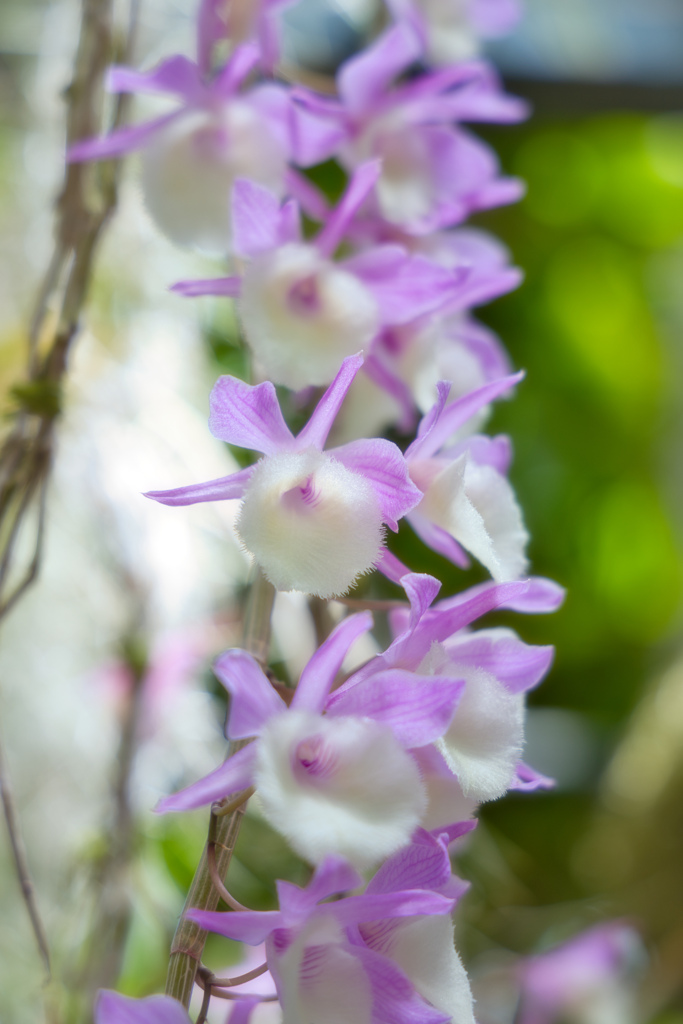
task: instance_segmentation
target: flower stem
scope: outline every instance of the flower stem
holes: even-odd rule
[[[207,852],[208,842],[194,876],[172,944],[165,992],[188,1008],[207,934],[199,925],[186,919],[185,914],[189,908],[215,910],[219,901],[219,894],[212,881]],[[243,647],[264,665],[267,661],[270,638],[270,623],[275,591],[258,568],[251,588],[245,612],[243,632]],[[244,802],[230,814],[219,816],[212,814],[210,832],[214,845],[216,866],[221,877],[225,879],[245,809]],[[244,745],[245,740],[230,744],[229,757]]]

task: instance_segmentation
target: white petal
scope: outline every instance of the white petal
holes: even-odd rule
[[[522,753],[524,724],[524,694],[512,694],[492,675],[480,669],[453,665],[449,672],[468,681],[450,727],[442,739],[436,744],[451,769],[456,775],[466,797],[482,800],[491,800],[503,796],[514,776],[516,765]]]
[[[321,256],[314,247],[291,243],[257,257],[245,271],[239,309],[246,338],[268,377],[275,382],[297,389],[310,385],[324,385],[331,381],[344,358],[366,347],[378,330],[378,309],[373,295],[358,278]]]
[[[230,207],[232,183],[236,177],[248,177],[281,194],[286,166],[285,155],[262,117],[247,104],[232,100],[218,114],[199,111],[180,117],[153,138],[143,154],[142,184],[147,207],[160,228],[174,241],[181,245],[190,245],[213,254],[223,254],[230,248]]]
[[[260,738],[255,779],[264,814],[273,826],[284,834],[296,852],[315,864],[331,853],[342,854],[356,867],[364,868],[389,855],[405,843],[418,823],[425,804],[425,797],[416,764],[395,739],[390,730],[370,720],[351,717],[328,719],[308,712],[291,710],[270,720]]]
[[[439,1010],[450,1015],[455,1024],[474,1024],[473,999],[467,975],[454,947],[452,922],[449,916],[435,915],[402,919],[394,928],[366,926],[362,926],[362,933],[371,948],[389,957],[401,968],[420,994]]]
[[[282,453],[261,459],[251,477],[236,525],[237,533],[245,547],[261,566],[267,578],[280,590],[299,590],[326,598],[344,594],[358,577],[372,568],[379,555],[383,538],[382,516],[373,487],[361,474],[352,472],[332,456],[311,449],[298,453]]]
[[[528,537],[514,493],[507,479],[491,467],[478,465],[465,453],[449,463],[432,479],[417,510],[449,533],[487,568],[495,580],[500,582],[519,578],[527,568],[527,561],[524,553]],[[419,474],[419,465],[414,468]]]

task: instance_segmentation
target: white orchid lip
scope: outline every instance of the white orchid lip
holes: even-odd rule
[[[257,465],[249,482],[236,526],[239,539],[261,566],[267,578],[280,590],[300,590],[326,598],[345,593],[361,575],[372,569],[380,555],[384,532],[381,512],[375,492],[367,478],[349,469],[332,456],[312,448],[301,452],[282,452],[263,458]]]
[[[397,741],[390,729],[370,719],[351,716],[329,717],[302,710],[291,709],[270,719],[260,735],[254,779],[264,814],[273,826],[285,835],[297,853],[313,863],[317,863],[330,853],[341,854],[357,867],[367,867],[395,851],[406,842],[419,821],[425,805],[425,795],[416,763]]]
[[[328,384],[343,359],[368,345],[377,332],[379,324],[378,306],[369,289],[353,274],[322,256],[314,246],[291,242],[254,258],[244,273],[239,309],[246,338],[270,379],[293,388]]]

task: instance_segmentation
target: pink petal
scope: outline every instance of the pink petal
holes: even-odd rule
[[[275,247],[279,244],[278,229],[280,214],[280,204],[278,198],[265,187],[245,178],[237,178],[234,183],[232,194],[232,221],[233,249],[238,256],[251,257]]]
[[[188,280],[175,283],[169,290],[184,297],[196,297],[209,295],[234,298],[240,296],[242,279],[236,276],[221,278]]]
[[[219,378],[211,392],[209,427],[214,436],[237,446],[262,452],[268,455],[284,450],[291,450],[294,439],[284,420],[277,398],[274,385],[269,380],[253,387],[232,376],[224,376]]]
[[[378,304],[383,324],[399,324],[408,322],[435,310],[447,302],[454,290],[462,272],[447,269],[420,256],[408,256],[400,246],[386,245],[365,251],[345,261],[342,265],[361,279],[371,291]]]
[[[250,466],[231,475],[206,482],[177,488],[171,490],[147,492],[143,496],[170,506],[179,506],[203,502],[234,499],[243,497],[246,486],[255,466]]]
[[[343,362],[339,371],[318,403],[308,422],[296,438],[296,450],[301,451],[308,447],[323,449],[328,436],[341,405],[355,377],[363,363],[362,353],[347,357]]]
[[[269,718],[286,710],[286,704],[273,687],[254,658],[244,650],[232,649],[219,656],[213,667],[216,676],[231,696],[227,733],[228,737],[232,740],[252,737],[258,735],[262,727]]]
[[[123,127],[103,137],[84,140],[72,144],[67,151],[67,162],[72,163],[93,160],[118,158],[143,147],[151,136],[184,113],[181,109],[142,124]]]
[[[386,892],[395,892],[407,889],[426,889],[438,891],[450,881],[452,870],[446,843],[421,829],[416,834],[413,841],[388,859],[379,869],[368,884],[366,892],[370,894]],[[468,827],[475,824],[467,822]]]
[[[331,256],[344,236],[351,221],[357,211],[374,187],[381,174],[381,160],[372,160],[364,163],[354,172],[339,203],[331,212],[322,230],[316,240],[316,246],[323,255]]]
[[[426,545],[461,568],[467,569],[471,561],[461,546],[452,535],[417,512],[413,512],[406,518],[415,532],[423,541]]]
[[[554,657],[554,648],[550,646],[533,646],[525,644],[517,637],[511,634],[499,635],[497,631],[484,631],[467,635],[448,648],[453,661],[459,665],[463,664],[481,668],[495,676],[512,693],[521,693],[539,684],[549,669]]]
[[[180,1002],[168,996],[155,995],[142,999],[135,999],[110,990],[100,990],[97,996],[94,1011],[94,1024],[191,1024],[188,1013]]]
[[[189,810],[209,804],[250,787],[253,780],[253,769],[256,757],[256,745],[251,743],[225,760],[220,766],[208,775],[182,790],[161,800],[155,808],[157,813]]]
[[[398,521],[421,501],[422,493],[411,481],[405,459],[396,445],[384,439],[380,438],[354,441],[332,450],[333,455],[348,468],[362,475],[371,483],[379,501],[383,519],[393,530],[397,530]]]
[[[211,91],[221,97],[228,97],[236,91],[246,77],[259,63],[260,55],[258,46],[254,43],[246,43],[237,47],[222,70],[212,82]]]
[[[391,581],[400,585],[403,577],[411,574],[411,570],[406,566],[392,553],[388,549],[384,548],[381,553],[380,559],[376,564],[376,568]]]
[[[338,76],[338,91],[348,111],[357,118],[368,117],[393,79],[421,55],[421,46],[416,36],[406,24],[399,24],[388,30],[370,47],[344,64]]]
[[[116,93],[173,93],[181,97],[191,104],[200,101],[206,93],[197,65],[185,57],[178,55],[164,61],[156,68],[147,72],[142,72],[122,66],[111,66],[108,72],[106,86],[108,91]]]
[[[282,927],[282,914],[278,911],[232,911],[228,912],[210,911],[204,911],[193,908],[185,912],[185,917],[195,922],[205,929],[238,941],[253,945],[259,945],[277,928]]]
[[[292,701],[292,707],[309,709],[315,711],[322,711],[335,678],[351,646],[355,640],[373,627],[373,616],[367,611],[346,617],[333,631],[312,656],[302,673]]]
[[[398,741],[407,748],[423,746],[441,737],[449,726],[465,686],[465,682],[448,677],[420,676],[397,668],[377,674],[359,684],[338,690],[331,696],[326,709],[329,715],[371,718],[391,728]]]

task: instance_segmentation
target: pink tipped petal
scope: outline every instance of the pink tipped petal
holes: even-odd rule
[[[447,405],[441,391],[435,417],[428,413],[418,431],[418,435],[406,452],[406,458],[428,458],[439,450],[471,417],[490,402],[512,388],[524,378],[524,370],[515,374],[490,382]]]
[[[234,183],[232,194],[232,220],[233,248],[238,256],[251,257],[275,247],[279,244],[279,234],[280,204],[278,198],[265,187],[245,178],[237,178]]]
[[[551,580],[540,577],[530,577],[528,589],[513,603],[509,603],[504,606],[519,612],[531,614],[541,614],[555,612],[562,604],[567,593],[563,587]]]
[[[346,617],[333,631],[312,656],[302,673],[292,701],[292,707],[322,711],[335,678],[352,644],[362,635],[373,628],[373,619],[368,611]]]
[[[464,682],[450,677],[418,676],[411,672],[395,669],[374,676],[356,685],[336,691],[328,701],[327,712],[333,716],[354,716],[370,718],[390,727],[398,741],[407,748],[423,746],[441,737],[449,726],[465,686]]]
[[[516,779],[509,785],[511,790],[532,792],[541,789],[550,789],[554,788],[556,784],[555,780],[538,772],[524,762],[518,762],[516,773]]]
[[[398,521],[415,507],[422,500],[422,493],[410,479],[405,459],[396,445],[384,439],[361,439],[332,450],[334,456],[348,468],[364,476],[371,484],[377,496],[382,512],[383,520],[395,531]]]
[[[482,669],[493,675],[512,693],[524,692],[539,684],[549,669],[554,657],[554,648],[550,646],[531,646],[524,643],[509,630],[483,630],[465,636],[447,646],[453,663]]]
[[[169,506],[180,506],[204,502],[242,498],[246,487],[255,467],[251,466],[231,475],[206,482],[177,488],[171,490],[147,492],[143,496]]]
[[[422,54],[420,43],[413,31],[405,24],[399,24],[388,30],[370,47],[344,64],[338,76],[338,89],[347,110],[355,117],[368,117],[392,80]]]
[[[320,400],[308,422],[296,438],[296,450],[300,451],[312,446],[322,451],[337,414],[355,377],[363,363],[362,353],[347,357],[343,362],[340,369],[332,382]]]
[[[186,918],[195,922],[204,929],[250,945],[260,945],[276,929],[282,926],[282,914],[278,911],[232,911],[228,912],[212,911],[205,911],[193,908],[184,913]]]
[[[122,66],[113,66],[109,69],[106,83],[108,91],[115,93],[174,93],[192,104],[200,100],[204,96],[205,91],[197,65],[183,56],[177,55],[163,62],[156,68],[148,72],[142,72]]]
[[[470,560],[464,550],[452,535],[417,512],[413,512],[408,516],[408,520],[415,532],[423,541],[429,547],[461,568],[466,569],[471,565]]]
[[[235,298],[240,296],[242,279],[236,276],[221,278],[188,280],[175,283],[169,290],[184,297],[217,296]]]
[[[214,673],[231,696],[227,734],[230,740],[253,737],[258,735],[262,727],[269,718],[286,710],[286,704],[273,687],[254,658],[242,649],[233,649],[223,653],[214,664]]]
[[[74,163],[85,161],[118,158],[143,147],[152,135],[183,114],[183,111],[175,111],[171,113],[141,124],[123,127],[103,137],[84,140],[72,144],[67,151],[67,162]]]
[[[274,385],[268,381],[256,386],[251,386],[232,376],[224,376],[219,378],[211,392],[209,427],[214,436],[237,446],[254,450],[269,455],[292,448],[293,437],[282,416]]]
[[[250,787],[253,780],[253,770],[256,757],[256,744],[250,744],[228,758],[225,762],[208,775],[177,793],[162,799],[155,809],[157,813],[167,813],[173,811],[183,811],[201,807]]]
[[[344,236],[353,217],[374,187],[381,174],[381,160],[371,160],[361,165],[353,174],[339,203],[331,212],[322,230],[316,240],[316,246],[322,254],[328,256],[332,255]]]
[[[227,97],[233,94],[252,70],[258,65],[260,57],[259,48],[255,43],[246,43],[236,48],[225,66],[212,83],[210,90],[220,97]]]
[[[441,581],[427,574],[417,573],[412,573],[402,578],[401,583],[408,597],[410,604],[410,613],[409,628],[414,629],[437,596],[441,588]]]
[[[181,1003],[169,996],[154,995],[143,999],[135,999],[110,990],[99,990],[96,1000],[94,1011],[94,1024],[191,1024],[189,1015]]]

